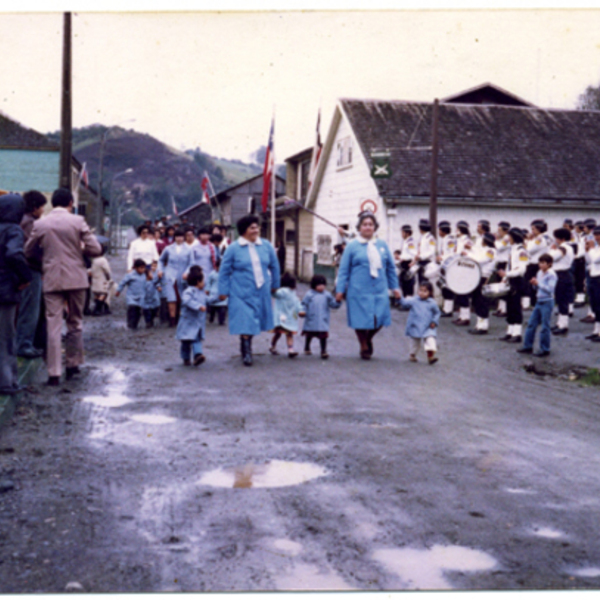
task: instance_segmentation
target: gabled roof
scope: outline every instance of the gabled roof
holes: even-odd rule
[[[482,198],[574,200],[600,199],[600,111],[551,110],[487,105],[465,105],[459,104],[440,104],[439,123],[438,195],[447,198]],[[373,150],[389,150],[392,176],[388,179],[374,179],[382,198],[428,197],[430,191],[432,103],[341,99],[339,106],[348,119],[368,164],[372,165],[370,155]]]
[[[51,141],[44,135],[34,130],[27,128],[0,112],[0,149],[27,150],[43,150],[60,151],[59,145]]]
[[[441,102],[446,103],[478,104],[490,104],[508,106],[535,107],[534,105],[506,90],[492,83],[485,83],[480,85],[466,90],[454,95],[442,99]]]

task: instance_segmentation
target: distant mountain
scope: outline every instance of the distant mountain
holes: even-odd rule
[[[173,201],[180,211],[202,200],[201,181],[205,170],[208,174],[216,193],[235,185],[261,172],[263,166],[222,158],[217,158],[203,152],[199,149],[180,151],[149,135],[114,127],[108,135],[104,151],[102,192],[109,199],[112,190],[116,198],[121,198],[125,191],[130,191],[134,202],[133,209],[125,215],[125,222],[134,224],[145,219],[153,219],[173,213]],[[91,186],[98,187],[100,141],[107,128],[101,124],[73,129],[73,154],[82,163],[86,162]],[[60,132],[54,132],[46,135],[52,141],[60,143]],[[120,176],[113,184],[113,178],[128,169],[133,169],[132,173]]]

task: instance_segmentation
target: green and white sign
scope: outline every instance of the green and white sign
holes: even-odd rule
[[[371,176],[375,179],[387,178],[391,177],[390,157],[390,153],[386,151],[380,151],[378,152],[372,152],[371,157],[372,165]]]

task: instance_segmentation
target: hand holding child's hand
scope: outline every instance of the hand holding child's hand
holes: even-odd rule
[[[306,312],[303,311],[298,313],[299,317],[304,317],[306,316]]]
[[[535,277],[530,280],[530,284],[534,286],[537,286],[538,284],[537,277],[536,279]]]
[[[436,328],[436,324],[435,323],[431,323],[430,326],[431,329],[435,329]]]
[[[206,310],[207,310],[205,306],[201,306],[203,307],[200,307],[200,312],[206,312]]]
[[[336,293],[335,299],[337,302],[341,302],[343,300],[344,296],[342,292],[337,292],[339,293]]]

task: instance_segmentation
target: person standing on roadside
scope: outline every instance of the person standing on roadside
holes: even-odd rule
[[[31,271],[26,260],[23,249],[25,240],[25,235],[20,225],[25,209],[24,199],[19,194],[6,194],[0,197],[0,394],[14,394],[19,392],[17,356],[15,350],[15,321],[17,306],[20,300],[20,291],[28,285],[31,279]]]
[[[93,257],[101,255],[102,248],[82,216],[72,214],[73,204],[73,195],[67,188],[59,188],[53,193],[52,200],[53,209],[46,217],[35,222],[31,235],[25,246],[25,256],[32,257],[41,249],[43,253],[43,286],[48,334],[46,362],[49,376],[48,385],[59,386],[62,369],[61,358],[61,335],[64,305],[67,309],[66,364],[66,378],[70,379],[79,372],[79,367],[83,362],[83,349],[82,320],[86,289],[90,286],[83,256]]]
[[[17,356],[29,359],[37,358],[43,355],[43,348],[35,348],[35,339],[39,321],[42,303],[42,256],[40,251],[27,260],[32,276],[31,283],[21,293],[21,299],[18,312],[16,328],[17,334],[16,350]],[[48,199],[39,191],[28,191],[23,196],[25,208],[25,214],[20,224],[25,236],[25,242],[30,238],[35,221],[41,217]]]

